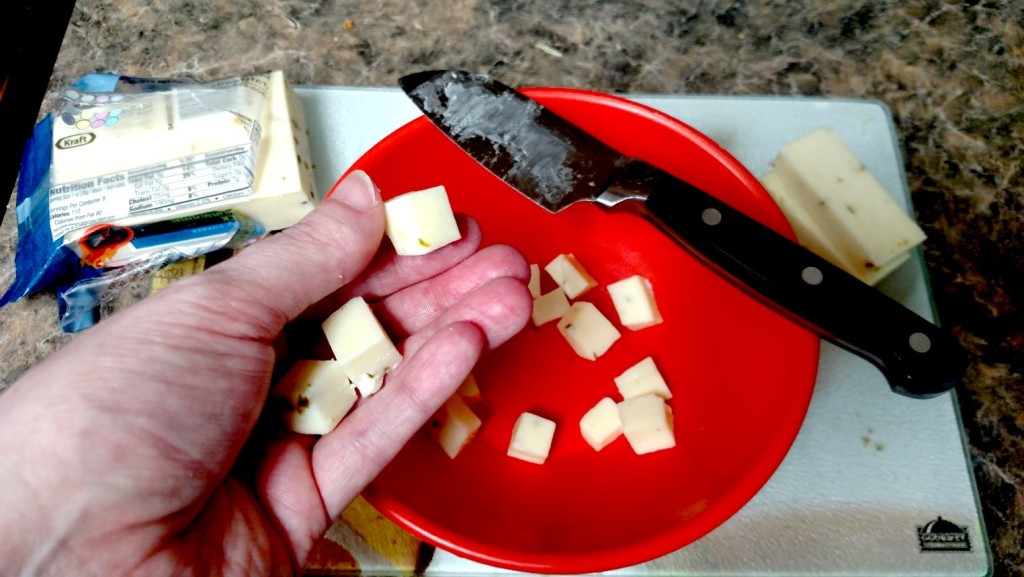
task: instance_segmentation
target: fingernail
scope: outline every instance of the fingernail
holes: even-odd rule
[[[360,210],[365,210],[376,206],[381,200],[380,191],[366,172],[359,170],[355,170],[348,175],[339,187],[339,198],[348,205]]]

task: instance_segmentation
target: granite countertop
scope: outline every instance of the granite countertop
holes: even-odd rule
[[[941,323],[952,331],[974,357],[964,386],[958,395],[998,574],[1024,571],[1024,310],[1024,185],[1024,5],[1015,0],[949,3],[930,0],[838,2],[829,0],[672,2],[661,0],[600,1],[444,0],[371,2],[283,0],[229,3],[222,0],[125,0],[114,3],[78,0],[50,81],[50,96],[81,74],[100,70],[152,77],[186,76],[204,80],[279,68],[296,84],[395,86],[398,76],[413,69],[455,67],[493,73],[512,85],[574,86],[609,92],[853,97],[878,99],[891,109],[896,122],[917,217],[926,232],[925,259]],[[53,297],[44,293],[0,309],[0,390],[71,338],[57,330]],[[11,283],[17,234],[12,200],[0,228],[0,287]]]

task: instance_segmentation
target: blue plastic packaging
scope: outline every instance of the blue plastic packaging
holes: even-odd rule
[[[233,99],[236,93],[224,92],[182,79],[135,78],[98,72],[79,78],[65,90],[64,107],[46,116],[35,126],[23,153],[15,203],[19,238],[15,258],[15,279],[0,298],[0,307],[41,291],[56,290],[60,325],[70,333],[88,327],[97,320],[97,307],[128,277],[149,274],[170,263],[224,247],[245,245],[267,234],[262,225],[228,210],[196,214],[135,217],[130,224],[118,224],[117,219],[89,221],[72,217],[69,224],[59,220],[67,206],[67,197],[78,195],[82,184],[54,178],[54,150],[87,145],[95,138],[103,138],[120,120],[137,121],[129,111],[163,110],[148,102],[171,102],[174,119],[179,114],[202,114],[206,110],[235,111],[234,105],[250,105]],[[206,166],[238,160],[242,179],[226,186],[250,186],[260,128],[258,122],[252,122],[252,137],[241,154],[231,150],[219,157],[207,155]],[[53,140],[75,123],[93,122],[81,135]],[[124,113],[110,105],[112,101],[127,105]],[[51,198],[63,198],[63,204],[51,205]],[[106,108],[88,106],[101,101],[107,102]],[[199,212],[203,205],[193,203],[192,213]],[[62,132],[54,132],[58,121]],[[184,172],[193,165],[182,164]],[[256,115],[248,114],[238,118],[251,118]]]

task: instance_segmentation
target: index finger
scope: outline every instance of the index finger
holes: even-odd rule
[[[384,232],[384,212],[379,191],[363,171],[354,171],[339,186],[334,194],[298,223],[270,238],[262,240],[196,278],[200,279],[209,299],[251,332],[247,337],[273,339],[288,321],[356,277],[368,264],[381,243]]]

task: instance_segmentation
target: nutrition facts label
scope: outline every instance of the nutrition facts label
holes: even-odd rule
[[[136,223],[171,218],[190,213],[224,208],[251,195],[264,121],[268,121],[266,106],[269,75],[260,74],[249,77],[231,78],[207,84],[170,83],[155,91],[119,93],[94,93],[66,90],[64,108],[52,124],[53,147],[50,170],[49,219],[53,240],[97,223]]]
[[[69,232],[94,224],[143,214],[176,213],[204,206],[214,209],[225,201],[250,194],[255,166],[255,156],[253,146],[245,145],[174,160],[126,171],[59,185],[50,189],[50,225],[54,241]]]

